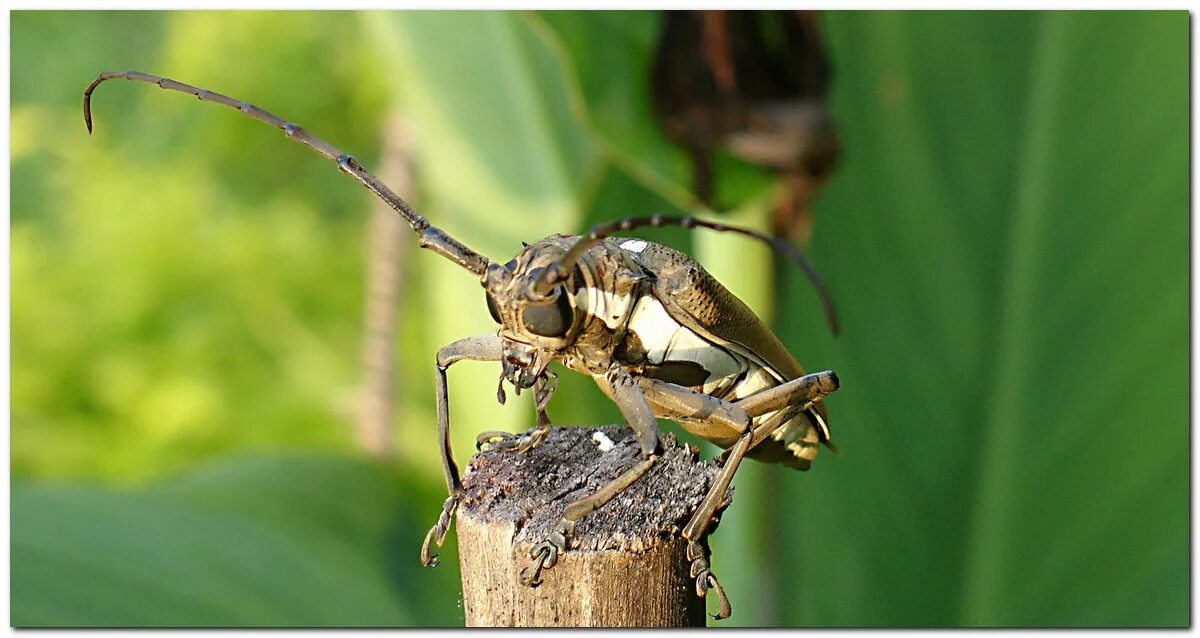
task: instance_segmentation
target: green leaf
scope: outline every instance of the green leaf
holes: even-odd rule
[[[661,14],[648,11],[543,11],[530,18],[531,24],[539,29],[568,65],[576,110],[595,136],[606,158],[645,188],[652,190],[681,210],[703,208],[692,192],[691,164],[685,151],[666,137],[653,113],[651,71],[660,33]],[[771,188],[770,174],[719,151],[713,158],[719,175],[717,199],[734,203],[735,209],[746,199],[753,199]]]
[[[364,25],[390,70],[392,96],[414,137],[414,155],[421,183],[420,208],[433,222],[474,249],[503,264],[521,249],[521,241],[533,242],[549,234],[574,229],[583,219],[581,199],[600,166],[590,139],[570,111],[563,68],[544,40],[530,27],[524,14],[513,12],[400,12],[365,15]],[[423,284],[422,298],[413,303],[428,326],[426,361],[431,369],[436,349],[456,339],[494,331],[477,279],[445,261],[424,253],[410,263]],[[526,395],[501,408],[494,400],[500,369],[494,362],[455,366],[448,375],[454,443],[459,452],[472,449],[476,433],[491,429],[522,430],[531,425],[533,410]]]
[[[606,155],[632,175],[681,207],[690,207],[695,200],[685,186],[691,182],[686,154],[667,139],[654,120],[651,101],[650,67],[658,34],[660,17],[657,13],[642,11],[609,11],[605,12],[549,11],[539,13],[532,19],[540,23],[570,68],[580,114],[603,145]]]
[[[452,566],[430,571],[419,568],[416,554],[423,536],[425,512],[414,513],[414,491],[402,489],[395,477],[378,466],[347,458],[302,456],[241,458],[193,471],[144,489],[125,491],[85,486],[17,484],[12,491],[12,623],[19,627],[233,627],[358,627],[419,625],[461,625],[461,610],[456,608],[457,571]]]
[[[613,217],[689,208],[687,164],[652,122],[646,75],[659,17],[656,13],[345,14],[16,12],[14,20],[13,121],[13,375],[12,612],[17,625],[458,624],[454,560],[431,572],[414,570],[412,554],[439,504],[429,369],[435,350],[451,339],[492,330],[475,281],[428,254],[412,258],[401,353],[403,467],[424,475],[400,477],[349,461],[272,470],[273,462],[225,464],[137,491],[31,484],[19,477],[145,478],[232,450],[283,444],[349,449],[340,396],[356,377],[361,235],[368,195],[327,164],[258,123],[144,86],[105,85],[97,135],[84,143],[77,92],[101,68],[173,69],[179,79],[245,98],[303,125],[373,166],[381,105],[394,102],[409,120],[419,187],[405,194],[438,224],[494,258],[508,259],[519,243]],[[713,563],[735,605],[735,622],[770,625],[1183,625],[1189,623],[1187,365],[1188,17],[1178,13],[921,13],[824,13],[818,16],[834,69],[833,105],[843,143],[842,161],[819,202],[811,257],[837,297],[844,334],[831,340],[807,282],[792,273],[781,283],[773,314],[785,343],[808,369],[836,368],[845,385],[828,403],[843,459],[823,454],[809,474],[750,463],[734,481],[741,488],[713,542]],[[495,366],[465,365],[450,374],[459,454],[479,429],[531,423],[528,403],[494,407]],[[611,421],[615,412],[584,376],[566,374],[550,415],[581,423]],[[719,193],[739,190],[721,165]],[[215,51],[236,51],[241,64],[232,69]],[[84,43],[92,58],[65,55]]]
[[[790,275],[780,312],[783,337],[810,368],[836,368],[844,386],[829,402],[834,431],[846,457],[821,459],[807,478],[779,483],[790,549],[783,554],[795,599],[782,607],[784,625],[1181,626],[1188,624],[1188,16],[1178,13],[833,13],[825,18],[837,76],[834,105],[845,145],[845,159],[820,205],[813,254],[839,304],[845,331],[835,343],[826,337],[801,277]]]
[[[326,450],[353,449],[343,398],[358,381],[362,296],[362,234],[370,195],[325,160],[269,127],[221,107],[141,83],[112,81],[94,94],[95,135],[88,136],[80,112],[80,91],[103,69],[173,70],[177,77],[269,108],[367,161],[376,146],[371,84],[349,80],[374,76],[354,67],[367,54],[351,47],[332,57],[328,53],[358,29],[353,15],[192,12],[21,12],[16,20],[18,56],[31,62],[14,70],[13,242],[12,464],[15,473],[28,476],[140,481],[231,450],[275,444]],[[89,56],[61,55],[77,43],[87,48]],[[240,62],[231,66],[216,50],[234,53]],[[46,82],[50,68],[61,70],[62,81]]]

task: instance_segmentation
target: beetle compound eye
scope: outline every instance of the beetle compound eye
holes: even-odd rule
[[[500,314],[494,297],[490,293],[486,293],[486,304],[489,312],[494,321],[498,324],[503,323],[500,317]]]
[[[545,337],[560,337],[564,336],[572,324],[573,310],[566,295],[559,292],[552,302],[527,306],[522,312],[522,321],[526,329],[537,335]]]

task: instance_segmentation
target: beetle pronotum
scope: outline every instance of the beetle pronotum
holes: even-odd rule
[[[614,233],[645,227],[678,226],[739,233],[765,242],[800,266],[816,287],[833,331],[837,326],[829,294],[799,250],[787,242],[752,231],[694,218],[656,215],[601,224],[578,236],[554,234],[526,247],[505,264],[489,260],[431,224],[348,155],[296,125],[248,103],[162,77],[131,71],[101,73],[84,91],[83,108],[86,127],[92,132],[91,95],[99,84],[114,78],[148,83],[226,106],[274,127],[333,162],[399,213],[418,235],[420,244],[480,278],[497,331],[456,341],[438,350],[435,362],[439,451],[449,495],[421,550],[422,563],[431,567],[438,562],[429,545],[442,545],[461,492],[459,472],[450,449],[446,369],[462,360],[495,361],[503,364],[498,399],[504,401],[503,383],[535,391],[538,426],[525,435],[490,432],[480,434],[479,441],[520,452],[538,444],[550,427],[545,408],[553,389],[550,361],[590,376],[616,404],[638,439],[644,459],[609,484],[567,506],[557,530],[530,552],[531,564],[521,572],[524,583],[534,587],[563,551],[577,521],[611,499],[651,469],[660,446],[656,416],[676,421],[687,430],[726,449],[723,468],[683,531],[698,596],[715,589],[721,606],[717,618],[729,616],[729,603],[710,567],[701,542],[725,496],[736,469],[745,455],[807,470],[821,442],[829,446],[828,418],[822,399],[839,387],[833,371],[807,375],[776,336],[741,302],[692,259],[668,247],[644,240],[612,237]]]

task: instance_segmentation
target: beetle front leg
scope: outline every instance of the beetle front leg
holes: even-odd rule
[[[533,563],[521,571],[522,582],[528,586],[535,586],[541,583],[541,572],[554,566],[564,551],[578,521],[588,514],[604,505],[648,472],[655,462],[659,448],[658,426],[649,403],[636,382],[629,373],[619,366],[613,366],[602,379],[598,377],[597,382],[606,386],[625,419],[637,436],[643,456],[643,460],[602,487],[594,493],[570,503],[565,509],[557,530],[548,538],[534,547],[529,553]]]
[[[489,361],[501,361],[503,343],[497,334],[488,334],[455,341],[439,350],[436,356],[435,376],[439,446],[442,466],[449,496],[443,505],[443,510],[437,522],[426,535],[421,550],[421,563],[426,566],[436,566],[439,555],[430,553],[430,545],[435,542],[440,548],[449,529],[462,487],[458,468],[453,458],[449,432],[448,392],[446,374],[448,367],[462,360]]]
[[[485,445],[492,450],[510,450],[518,454],[524,454],[542,442],[549,433],[552,425],[546,410],[550,398],[557,387],[557,373],[546,369],[534,384],[535,409],[537,416],[537,426],[522,434],[514,434],[503,431],[494,430],[481,433],[476,440],[476,450],[482,450]]]

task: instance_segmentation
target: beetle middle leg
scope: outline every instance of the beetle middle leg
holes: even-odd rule
[[[435,368],[438,432],[441,461],[449,495],[443,505],[443,510],[437,522],[426,535],[421,550],[421,563],[426,566],[437,565],[438,555],[430,553],[430,546],[434,541],[440,548],[448,530],[462,490],[459,470],[453,458],[449,433],[448,391],[446,373],[448,367],[462,360],[489,361],[501,361],[503,345],[500,337],[494,333],[457,340],[437,352]]]
[[[603,486],[594,493],[570,503],[565,509],[557,529],[545,540],[532,548],[529,555],[533,562],[520,572],[522,581],[526,586],[537,586],[540,582],[541,572],[554,566],[560,554],[565,551],[567,543],[580,519],[604,505],[648,472],[656,460],[659,449],[659,435],[657,423],[651,407],[638,384],[629,373],[619,366],[613,366],[603,377],[596,379],[608,392],[637,436],[643,457],[642,461]]]

